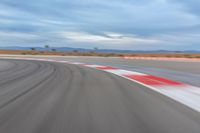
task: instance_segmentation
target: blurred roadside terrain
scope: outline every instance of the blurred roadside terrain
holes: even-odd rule
[[[119,53],[109,52],[111,53],[105,52],[105,53],[94,51],[89,51],[81,52],[77,51],[61,52],[54,49],[43,51],[38,51],[35,49],[31,49],[33,50],[0,50],[0,54],[3,55],[47,55],[64,56],[92,56],[109,57],[159,57],[176,58],[199,58],[200,60],[200,54],[184,53],[145,53]]]

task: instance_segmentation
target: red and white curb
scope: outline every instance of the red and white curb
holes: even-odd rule
[[[171,98],[199,112],[200,112],[200,88],[182,83],[159,77],[137,72],[129,71],[121,69],[106,66],[90,65],[83,65],[89,67],[94,68],[108,72],[119,76],[135,82],[151,89],[162,94]]]
[[[146,74],[138,72],[130,71],[125,70],[108,66],[96,65],[87,64],[78,62],[60,61],[50,59],[46,59],[26,58],[11,58],[14,59],[33,60],[45,61],[54,62],[64,63],[78,65],[82,66],[96,69],[100,70],[117,75],[126,79],[133,81],[137,83],[153,90],[159,93],[169,97],[174,100],[187,106],[199,112],[200,112],[200,88],[182,83],[159,77]]]

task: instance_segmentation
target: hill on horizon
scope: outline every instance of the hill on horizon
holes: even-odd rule
[[[48,48],[40,47],[26,47],[14,46],[10,46],[8,47],[0,47],[0,50],[31,50],[31,48],[35,48],[38,51],[48,51],[46,50],[52,51],[50,50],[54,49],[58,52],[75,52],[73,51],[80,52],[88,52],[105,53],[113,53],[136,54],[176,54],[174,53],[179,54],[179,53],[182,54],[199,54],[200,52],[200,51],[196,50],[191,50],[181,51],[175,50],[177,51],[165,50],[126,50],[110,49],[97,49],[99,48],[93,49],[81,48],[65,47],[51,47],[47,49]]]

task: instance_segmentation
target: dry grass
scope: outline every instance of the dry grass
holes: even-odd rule
[[[92,56],[109,57],[122,57],[126,56],[135,57],[160,57],[177,58],[200,58],[200,54],[122,54],[106,53],[100,53],[90,52],[86,53],[78,52],[58,52],[42,51],[25,51],[9,50],[0,50],[0,54],[4,54],[19,55],[49,55],[66,56]]]
[[[0,50],[0,54],[4,54],[17,55],[50,55],[65,56],[95,56],[110,57],[117,57],[121,56],[122,58],[123,54],[119,54],[107,53],[103,54],[105,53],[86,52],[88,53],[76,52],[58,52],[42,51],[25,51],[9,50]]]

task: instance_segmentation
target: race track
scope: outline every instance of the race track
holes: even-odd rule
[[[82,66],[52,62],[51,62],[16,60],[11,60],[2,59],[0,62],[0,133],[200,133],[200,117],[199,113],[178,102],[141,85],[115,75],[101,71]]]

